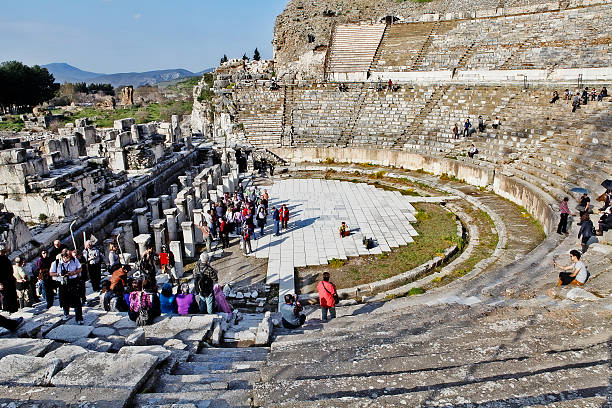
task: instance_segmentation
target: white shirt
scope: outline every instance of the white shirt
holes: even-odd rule
[[[579,271],[575,278],[577,281],[583,284],[586,282],[587,276],[587,270],[586,265],[580,260],[574,264],[574,270],[575,272],[577,268]]]
[[[78,259],[72,258],[69,262],[65,262],[62,260],[57,261],[59,262],[54,261],[51,265],[50,269],[50,273],[57,273],[61,276],[55,276],[54,279],[60,281],[62,272],[66,272],[71,273],[82,267]],[[78,278],[80,274],[76,274],[78,275],[73,275],[68,278],[70,279],[74,279]]]

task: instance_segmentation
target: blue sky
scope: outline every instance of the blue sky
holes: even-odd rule
[[[65,62],[87,71],[108,73],[180,68],[196,71],[216,66],[224,53],[237,59],[246,52],[250,57],[257,46],[264,58],[271,58],[273,33],[275,18],[285,7],[287,0],[223,0],[30,0],[4,2],[0,16],[0,61],[19,60],[29,65]]]

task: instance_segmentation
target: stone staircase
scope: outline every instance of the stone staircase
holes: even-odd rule
[[[160,374],[156,382],[144,393],[137,395],[132,404],[138,407],[248,407],[252,407],[252,385],[260,380],[259,368],[264,364],[269,351],[268,347],[238,348],[207,348],[202,349],[198,354],[191,355],[187,361],[180,362],[167,373]]]
[[[340,24],[335,26],[329,57],[327,64],[327,73],[344,73],[367,72],[371,65],[384,33],[386,26],[385,24]]]
[[[576,311],[578,320],[568,319],[564,313],[544,313],[524,307],[469,306],[455,304],[451,305],[414,305],[408,308],[386,308],[385,312],[376,313],[377,305],[342,308],[342,316],[323,325],[312,316],[302,330],[293,332],[281,331],[277,336],[266,364],[261,368],[262,382],[255,385],[254,402],[257,407],[358,407],[433,406],[464,407],[473,406],[508,407],[531,406],[569,407],[604,406],[609,395],[610,357],[609,339],[610,321],[596,323],[597,319],[579,320],[589,314]],[[575,329],[589,327],[593,323],[597,325],[585,331]],[[569,328],[572,322],[578,326]]]

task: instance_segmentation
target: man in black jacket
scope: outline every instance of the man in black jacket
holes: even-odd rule
[[[12,313],[16,312],[18,308],[16,285],[16,281],[13,275],[13,266],[6,253],[6,247],[0,243],[0,294],[2,297],[2,310]]]

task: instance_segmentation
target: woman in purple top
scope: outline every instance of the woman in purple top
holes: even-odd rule
[[[188,284],[182,284],[180,292],[176,297],[177,310],[179,315],[186,315],[194,312],[194,306],[195,302],[194,295],[189,292],[189,288]]]
[[[218,312],[229,313],[231,314],[233,309],[232,308],[227,301],[222,289],[219,284],[215,284],[213,288],[214,295],[215,299],[215,307]]]

